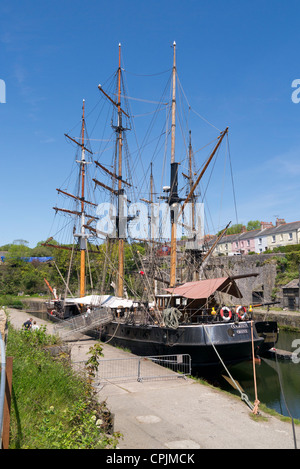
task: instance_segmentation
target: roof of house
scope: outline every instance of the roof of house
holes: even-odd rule
[[[287,284],[283,286],[284,289],[289,288],[299,288],[299,279],[294,279]]]

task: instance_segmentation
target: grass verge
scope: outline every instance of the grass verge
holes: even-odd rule
[[[14,357],[13,366],[12,399],[11,410],[10,441],[10,449],[96,449],[115,448],[121,435],[112,432],[111,425],[111,417],[105,403],[98,403],[89,380],[75,373],[65,358],[54,359],[44,348],[56,343],[58,339],[53,336],[47,335],[45,326],[36,331],[15,330],[9,325],[7,348],[7,356]]]

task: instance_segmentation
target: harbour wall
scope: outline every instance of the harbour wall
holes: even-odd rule
[[[263,294],[263,302],[271,302],[274,289],[277,272],[276,267],[276,261],[274,254],[259,254],[261,255],[228,256],[212,257],[205,268],[205,272],[208,278],[234,276],[257,273],[257,277],[246,277],[241,279],[237,279],[236,282],[242,294],[244,304],[253,304],[253,292],[259,292]],[[276,256],[284,256],[284,254],[276,253]]]
[[[300,332],[300,312],[284,311],[258,311],[254,310],[253,315],[253,319],[257,321],[263,321],[267,320],[272,321],[277,321],[279,327],[285,327],[291,329],[296,330]]]

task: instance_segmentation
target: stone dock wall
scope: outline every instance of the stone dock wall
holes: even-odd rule
[[[258,277],[248,277],[236,280],[236,282],[243,296],[243,300],[244,304],[252,304],[253,300],[252,295],[252,291],[262,291],[264,295],[264,302],[272,302],[272,294],[275,287],[276,271],[276,259],[274,259],[275,254],[259,254],[261,255],[230,256],[223,256],[211,258],[205,269],[206,275],[210,278],[232,276],[257,273]],[[284,256],[284,254],[276,253],[276,256]]]

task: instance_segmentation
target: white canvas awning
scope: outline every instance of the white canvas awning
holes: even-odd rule
[[[66,298],[65,302],[70,304],[71,303],[80,304],[88,306],[104,306],[115,309],[120,308],[130,308],[134,302],[130,300],[109,295],[90,295],[85,297],[77,298]]]
[[[71,303],[87,305],[92,306],[100,306],[103,302],[109,298],[110,298],[110,295],[91,295],[87,296],[78,298],[68,298],[64,301],[67,303]]]

